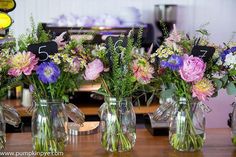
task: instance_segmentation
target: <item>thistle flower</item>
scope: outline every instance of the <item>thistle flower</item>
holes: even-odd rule
[[[60,70],[59,68],[55,63],[51,62],[44,62],[40,64],[37,69],[36,72],[38,76],[39,80],[40,80],[44,83],[55,83],[59,77],[60,75]]]
[[[142,58],[143,59],[137,59],[133,61],[133,67],[132,67],[134,75],[138,82],[143,83],[141,84],[146,84],[150,83],[151,78],[153,78],[154,69],[146,60]]]
[[[215,88],[213,86],[212,82],[209,80],[205,78],[203,78],[203,79],[195,83],[192,88],[192,95],[193,97],[197,97],[200,101],[204,101],[208,99],[207,98],[212,96],[214,93]]]
[[[35,68],[38,62],[38,58],[32,53],[31,52],[27,52],[23,51],[22,53],[20,52],[19,52],[10,59],[9,64],[11,68],[8,70],[8,74],[16,77],[21,75],[22,73],[26,75],[31,75],[32,72]]]

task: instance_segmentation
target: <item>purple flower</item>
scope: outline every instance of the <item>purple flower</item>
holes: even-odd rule
[[[34,85],[31,84],[29,87],[29,90],[32,94],[34,91]]]
[[[40,80],[44,83],[55,83],[59,77],[60,75],[60,70],[58,66],[52,62],[44,62],[40,64],[37,69],[36,72],[38,76],[39,80]]]
[[[226,55],[227,55],[231,52],[228,50],[226,50],[224,51],[220,54],[221,60],[223,63],[225,60]]]
[[[99,59],[95,59],[95,60],[89,63],[88,64],[85,70],[84,79],[87,80],[96,80],[100,75],[100,73],[104,71],[104,66],[101,60]]]
[[[181,56],[176,55],[172,55],[168,60],[169,61],[161,61],[161,67],[165,68],[167,67],[171,69],[172,70],[179,70],[182,65],[183,67],[183,60]]]
[[[161,61],[160,64],[161,67],[164,68],[168,67],[168,62],[166,61]]]
[[[182,57],[181,57],[177,55],[172,55],[168,60],[168,67],[172,70],[179,70],[182,65],[183,67],[183,61]]]
[[[223,63],[225,61],[225,57],[230,53],[232,53],[236,51],[236,47],[232,47],[232,48],[225,50],[220,54],[221,60]]]

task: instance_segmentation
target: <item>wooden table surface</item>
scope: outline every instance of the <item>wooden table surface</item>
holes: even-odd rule
[[[63,156],[68,157],[130,157],[236,157],[236,147],[232,145],[230,137],[230,129],[208,129],[206,142],[202,150],[197,152],[179,152],[172,149],[168,142],[168,136],[153,136],[145,129],[137,129],[137,139],[136,144],[133,150],[129,152],[123,153],[108,153],[101,147],[100,142],[100,134],[77,136],[70,136],[68,144],[66,148]],[[8,151],[17,152],[32,152],[31,137],[31,133],[11,133],[7,135],[7,140],[6,147],[4,152],[10,152]]]
[[[29,113],[27,108],[22,106],[20,99],[6,99],[8,100],[4,100],[3,103],[7,104],[14,107],[18,112],[21,117],[31,117],[31,113]],[[77,104],[77,105],[82,112],[86,115],[97,115],[98,113],[99,108],[101,104],[93,104],[88,103],[84,104]],[[134,108],[136,114],[144,114],[149,113],[154,111],[158,108],[159,104],[155,102],[151,104],[150,105],[150,106],[143,105],[135,107]]]

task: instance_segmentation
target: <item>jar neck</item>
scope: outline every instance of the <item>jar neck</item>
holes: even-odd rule
[[[121,98],[111,97],[105,97],[105,101],[109,103],[111,105],[116,105],[121,103],[130,102],[132,101],[132,98],[130,97]]]
[[[36,106],[44,106],[57,105],[61,105],[63,102],[63,100],[57,99],[40,99],[39,101],[35,102]]]

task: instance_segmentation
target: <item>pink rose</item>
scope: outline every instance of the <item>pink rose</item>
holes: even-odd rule
[[[97,79],[100,75],[101,72],[104,71],[104,67],[102,61],[99,59],[95,59],[94,61],[90,62],[87,66],[85,70],[85,72],[84,76],[85,80],[93,80]]]
[[[183,65],[180,69],[179,72],[181,76],[181,78],[187,82],[199,81],[200,80],[203,78],[206,67],[206,65],[203,61],[203,60],[198,57],[191,56],[185,55],[183,57]]]

